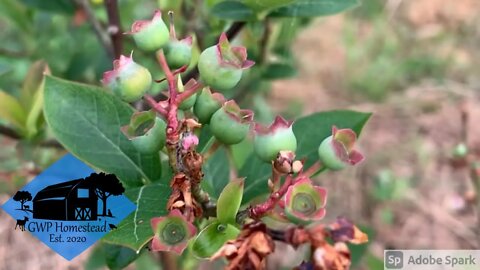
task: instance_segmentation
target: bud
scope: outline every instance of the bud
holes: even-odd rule
[[[185,217],[181,214],[179,210],[175,209],[169,213],[169,215],[165,217],[151,218],[151,224],[154,234],[151,246],[152,251],[173,251],[179,254],[181,254],[186,247],[188,240],[196,234],[196,229],[194,225],[188,222]]]
[[[222,107],[215,112],[211,118],[210,127],[212,134],[221,142],[228,145],[235,144],[240,142],[245,139],[249,131],[251,122],[253,121],[253,112],[249,110],[241,110],[235,102],[236,101],[230,100],[232,101],[225,102]]]
[[[133,102],[139,100],[151,86],[152,80],[150,72],[144,67],[134,62],[132,56],[129,57],[121,55],[121,57],[113,62],[113,70],[105,72],[103,75],[103,84],[112,90],[114,94],[118,96],[123,100],[127,102]]]
[[[303,165],[301,161],[299,161],[295,160],[295,153],[291,151],[280,151],[273,163],[273,166],[275,170],[283,174],[297,173],[298,172],[303,168]],[[294,167],[295,164],[295,169]]]
[[[344,168],[348,165],[354,165],[360,162],[364,159],[363,155],[359,152],[353,149],[356,139],[356,135],[354,131],[350,129],[337,129],[334,125],[332,128],[332,135],[326,138],[320,145],[318,149],[319,158],[323,163],[326,167],[332,170],[339,170]]]
[[[170,40],[164,50],[165,56],[168,64],[170,68],[175,69],[185,66],[189,65],[191,61],[192,55],[192,37],[188,37],[180,41],[176,39]]]
[[[254,65],[253,61],[247,59],[247,52],[245,47],[232,47],[229,42],[225,33],[220,36],[219,43],[215,46],[209,47],[202,52],[199,58],[198,67],[200,74],[206,85],[208,85],[217,90],[227,90],[236,86],[241,78],[243,69],[246,69]]]
[[[142,20],[136,21],[132,24],[131,31],[126,33],[132,35],[134,39],[137,46],[142,49],[148,51],[155,51],[162,48],[168,43],[169,39],[169,31],[166,25],[162,19],[161,10],[156,10],[152,19],[153,20]]]
[[[138,151],[145,154],[158,152],[165,146],[166,136],[166,125],[164,121],[156,116],[155,112],[151,111],[135,112],[130,121],[129,125],[121,127],[121,130],[124,134],[132,143],[137,150]]]
[[[198,145],[199,141],[198,137],[194,134],[190,133],[187,133],[187,135],[184,135],[181,140],[181,144],[184,151],[188,151],[193,149]]]
[[[310,179],[305,177],[305,178],[298,180],[296,183],[289,187],[285,196],[285,214],[290,221],[300,224],[305,225],[323,218],[326,213],[325,207],[326,203],[327,195],[326,189],[313,185]]]
[[[205,124],[209,123],[212,116],[222,105],[226,101],[222,94],[218,93],[214,93],[212,94],[209,88],[205,87],[200,93],[198,93],[196,102],[193,109],[194,114],[196,115],[200,123]]]
[[[295,152],[297,147],[297,143],[295,135],[293,132],[292,127],[293,121],[287,121],[283,118],[281,116],[277,116],[274,121],[269,127],[265,127],[259,124],[255,124],[255,129],[254,150],[258,157],[264,161],[269,162],[275,159],[280,151],[290,151]]]

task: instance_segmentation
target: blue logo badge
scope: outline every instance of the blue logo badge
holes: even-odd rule
[[[125,189],[115,175],[96,172],[72,155],[68,154],[39,175],[19,191],[1,207],[16,220],[16,227],[11,229],[21,232],[28,231],[56,252],[68,260],[72,259],[92,245],[111,230],[116,229],[116,225],[135,210],[136,206],[123,195]]]

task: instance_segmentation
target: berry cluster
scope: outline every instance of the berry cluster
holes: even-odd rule
[[[253,66],[254,62],[247,59],[247,50],[243,47],[231,46],[225,33],[221,35],[217,45],[205,49],[198,58],[199,81],[191,79],[185,85],[179,75],[188,69],[192,61],[192,38],[177,39],[170,12],[170,28],[163,21],[160,11],[156,11],[151,21],[135,21],[130,32],[138,48],[155,53],[168,83],[168,99],[159,101],[146,94],[154,82],[149,70],[133,61],[132,56],[122,56],[113,63],[114,69],[104,73],[103,83],[125,102],[134,102],[143,98],[153,109],[149,111],[136,112],[128,125],[122,127],[122,131],[140,153],[156,153],[165,148],[174,173],[170,185],[172,192],[167,204],[169,216],[151,219],[153,233],[152,250],[183,252],[189,239],[195,237],[194,248],[200,245],[202,250],[197,252],[198,257],[211,257],[224,243],[237,237],[240,233],[239,228],[250,221],[259,222],[262,217],[268,215],[282,221],[305,226],[324,217],[327,193],[324,188],[315,185],[310,178],[323,169],[338,170],[361,162],[364,158],[354,147],[356,135],[352,130],[332,128],[332,135],[322,141],[318,148],[318,161],[306,170],[302,160],[296,160],[297,140],[294,130],[294,123],[278,116],[269,127],[254,122],[254,113],[250,110],[241,109],[234,100],[226,100],[221,92],[235,87],[241,81],[243,70]],[[271,196],[264,202],[239,212],[243,191],[243,180],[234,180],[225,188],[216,205],[216,218],[198,234],[193,222],[204,217],[208,207],[214,204],[200,186],[203,177],[202,166],[205,157],[196,151],[198,130],[207,125],[218,144],[227,145],[238,144],[247,138],[253,128],[254,153],[264,162],[270,163],[272,167],[272,176],[268,184],[271,190]],[[213,233],[217,233],[222,240],[219,247],[208,249],[201,241]],[[249,238],[252,226],[246,226],[237,241],[241,247]],[[262,229],[262,233],[270,232]]]

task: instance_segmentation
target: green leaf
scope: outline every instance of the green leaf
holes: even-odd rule
[[[212,134],[210,130],[209,125],[202,125],[201,131],[199,135],[198,134],[199,139],[199,143],[197,147],[197,151],[204,154],[204,152],[205,154],[215,141],[215,137]]]
[[[19,100],[23,107],[27,109],[31,107],[34,102],[34,96],[37,92],[41,85],[44,80],[44,72],[45,73],[49,73],[49,69],[47,64],[44,60],[39,60],[32,64],[29,69],[25,78],[20,92],[20,96]],[[45,74],[46,75],[50,74]]]
[[[217,201],[217,218],[220,222],[225,223],[232,224],[236,224],[236,216],[241,204],[242,200],[244,184],[244,179],[237,179],[230,181],[225,187],[219,197]]]
[[[226,186],[230,179],[230,169],[228,161],[228,157],[225,148],[219,148],[207,161],[203,166],[204,176],[202,182],[202,186],[208,193],[208,194],[214,198],[218,198],[224,187]]]
[[[45,117],[55,136],[65,148],[82,160],[106,172],[113,173],[128,187],[141,185],[145,182],[155,182],[161,178],[161,170],[159,154],[140,154],[122,133],[119,128],[128,123],[133,112],[131,107],[116,97],[106,92],[101,88],[71,82],[48,76],[45,83]]]
[[[212,7],[211,11],[212,15],[220,19],[226,20],[241,21],[247,21],[253,19],[255,14],[254,14],[253,10],[244,4],[240,2],[234,1],[225,1],[219,3]]]
[[[288,78],[293,77],[297,75],[297,69],[293,65],[285,63],[274,63],[269,65],[265,68],[265,69],[263,73],[263,78],[268,80],[272,80]]]
[[[277,17],[311,17],[332,15],[353,7],[359,4],[357,0],[297,0],[296,2],[286,6],[278,8],[270,13],[270,16]]]
[[[150,222],[153,217],[163,216],[167,214],[166,204],[170,195],[170,189],[165,183],[159,183],[157,184],[151,184],[139,188],[127,189],[125,195],[133,202],[137,205],[136,211],[130,215],[117,225],[117,229],[110,231],[102,240],[108,243],[124,246],[132,249],[138,251],[153,238],[153,233]],[[168,179],[161,180],[167,182]]]
[[[1,90],[0,91],[0,119],[4,120],[13,126],[20,131],[23,132],[26,119],[26,113],[16,98],[12,96]]]
[[[12,22],[20,29],[25,32],[29,31],[31,27],[31,16],[29,16],[28,11],[23,5],[16,0],[2,0],[0,3],[0,14],[7,18]]]
[[[317,150],[322,140],[331,135],[331,129],[334,124],[339,128],[352,128],[359,136],[363,127],[371,115],[370,113],[365,113],[346,110],[338,110],[334,111],[321,112],[300,118],[294,122],[293,129],[298,142],[296,154],[299,159],[306,158],[306,168],[315,162],[318,158]],[[243,204],[260,195],[268,193],[267,181],[271,174],[271,166],[257,158],[255,154],[251,154],[239,172],[239,176],[246,177],[243,199]]]
[[[278,8],[295,2],[299,0],[244,0],[245,4],[250,7],[257,12],[261,12]]]
[[[140,252],[137,252],[130,248],[122,246],[109,244],[107,243],[103,243],[103,248],[105,255],[106,263],[109,269],[123,269],[126,267],[140,256]]]
[[[246,139],[241,142],[237,144],[234,145],[230,145],[230,150],[231,148],[233,162],[235,166],[237,169],[241,168],[246,161],[250,154],[253,153],[253,142],[250,140]]]
[[[92,270],[105,269],[106,265],[110,269],[123,269],[129,265],[129,264],[143,255],[148,254],[144,252],[137,252],[129,248],[117,245],[116,245],[101,242],[95,246],[95,247],[84,264],[84,270]]]
[[[202,258],[209,258],[216,252],[228,241],[236,238],[240,232],[240,230],[234,226],[229,224],[223,224],[217,221],[214,221],[202,230],[194,240],[192,247],[193,254],[197,257]]]
[[[28,110],[28,113],[25,126],[27,131],[27,136],[30,138],[34,137],[38,132],[39,129],[44,122],[42,112],[43,114],[43,109],[45,77],[44,75],[50,75],[49,66],[43,61],[38,61],[33,64],[28,73],[21,92],[21,101],[25,109]]]
[[[48,1],[42,0],[22,0],[21,2],[30,7],[36,8],[41,10],[62,13],[67,13],[71,14],[75,11],[75,7],[73,1],[67,0],[53,0]]]
[[[271,166],[258,158],[253,152],[239,171],[239,176],[245,177],[245,185],[243,197],[243,203],[249,202],[254,198],[262,194],[268,193],[267,179],[271,176]]]

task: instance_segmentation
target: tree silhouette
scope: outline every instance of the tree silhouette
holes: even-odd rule
[[[13,196],[13,200],[15,201],[19,201],[21,204],[21,208],[23,211],[24,207],[24,203],[32,200],[32,195],[27,191],[19,191]]]
[[[125,190],[120,182],[115,175],[102,173],[97,174],[93,173],[84,180],[90,181],[92,185],[95,189],[95,191],[99,199],[101,199],[103,203],[103,209],[102,216],[107,216],[107,201],[108,197],[121,195]]]

